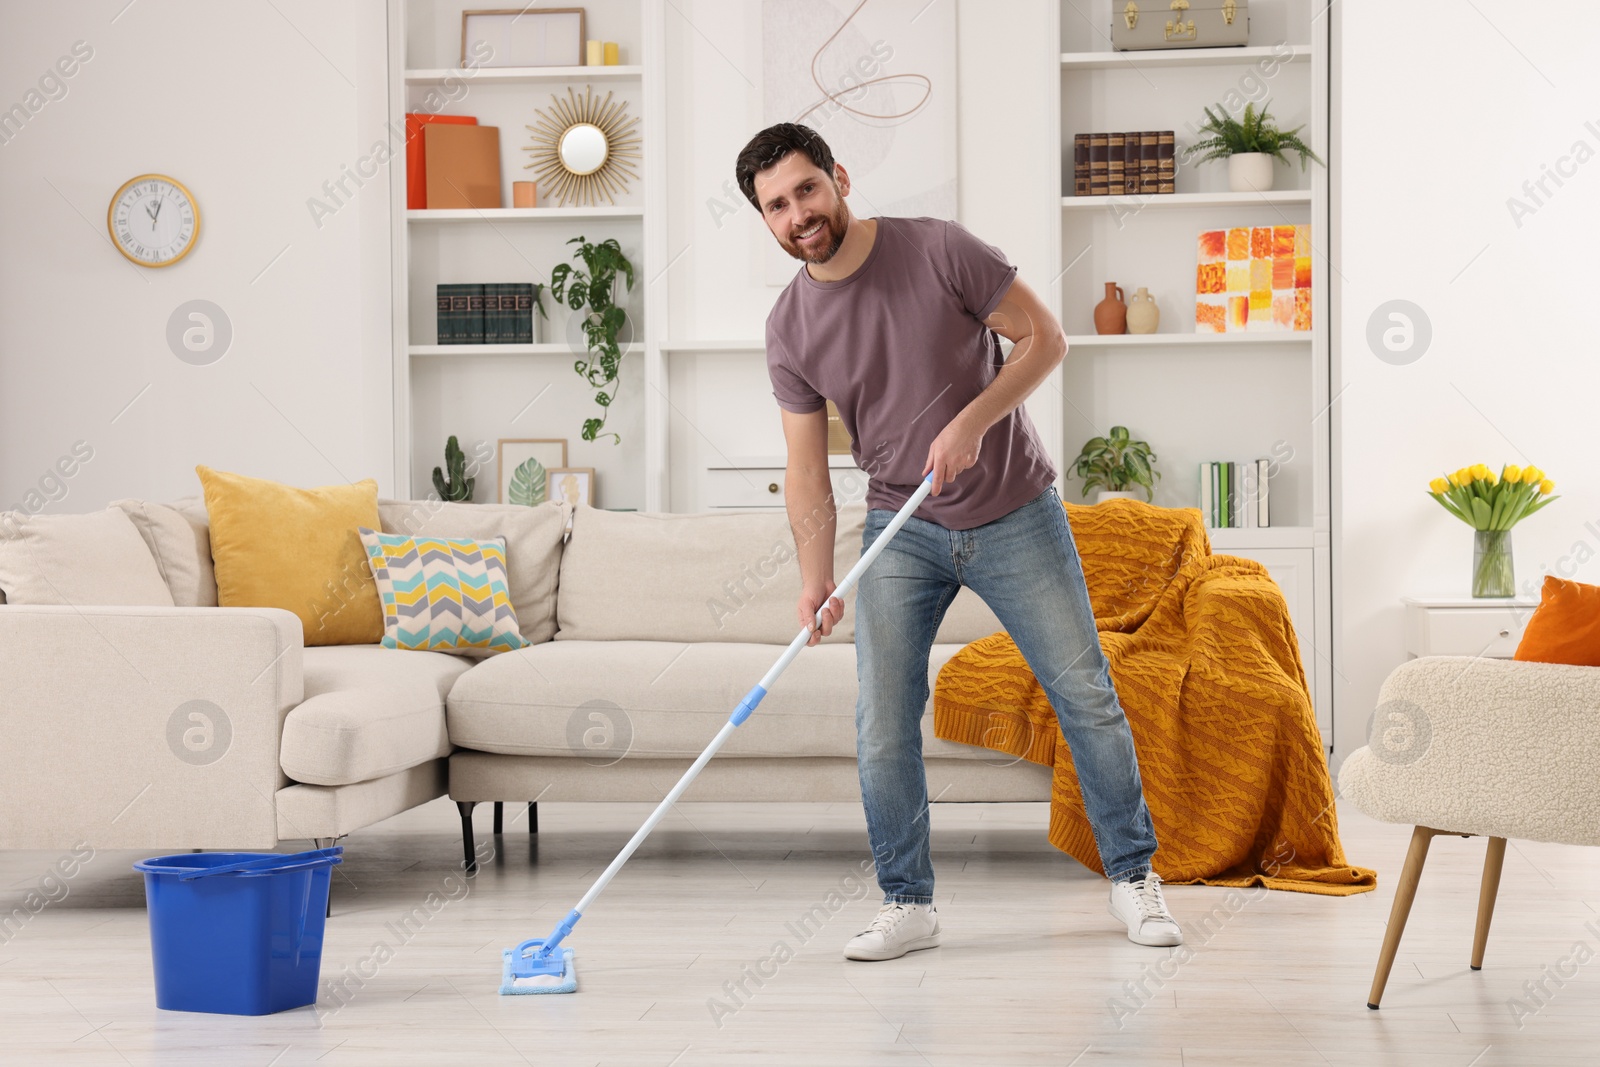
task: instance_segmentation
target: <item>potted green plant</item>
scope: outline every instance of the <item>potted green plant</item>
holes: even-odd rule
[[[634,283],[634,268],[613,237],[594,245],[580,235],[566,242],[579,245],[572,258],[581,260],[582,267],[567,263],[558,264],[551,271],[550,290],[555,300],[577,311],[585,311],[580,320],[587,347],[587,358],[575,361],[574,370],[595,392],[595,401],[602,411],[601,417],[585,419],[581,432],[582,440],[593,441],[600,436],[616,394],[622,354],[617,335],[626,321],[625,311],[614,302],[617,275],[621,272],[630,291]],[[620,434],[608,433],[619,445]]]
[[[453,502],[471,501],[476,479],[467,476],[465,455],[460,448],[456,435],[450,435],[447,440],[445,452],[448,475],[438,466],[433,468],[432,477],[434,486],[441,500]]]
[[[1083,482],[1083,496],[1087,497],[1091,489],[1099,488],[1096,503],[1115,498],[1134,498],[1137,494],[1130,487],[1138,486],[1144,490],[1147,500],[1153,499],[1153,482],[1161,476],[1153,466],[1157,457],[1146,441],[1132,439],[1126,426],[1113,426],[1106,436],[1093,438],[1085,443],[1075,463],[1075,472]]]
[[[1299,135],[1304,126],[1285,131],[1279,129],[1268,113],[1269,101],[1264,101],[1258,113],[1252,103],[1247,103],[1240,119],[1234,119],[1220,103],[1215,113],[1210,107],[1204,108],[1206,120],[1198,129],[1205,137],[1184,149],[1185,162],[1197,155],[1200,163],[1226,157],[1229,163],[1229,187],[1234,192],[1269,191],[1273,183],[1273,160],[1289,163],[1286,151],[1298,152],[1302,169],[1306,168],[1308,159],[1324,164]]]

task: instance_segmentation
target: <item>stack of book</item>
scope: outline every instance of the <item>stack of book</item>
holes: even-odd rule
[[[1074,139],[1074,194],[1078,196],[1171,194],[1175,192],[1175,131],[1160,131],[1075,134]]]
[[[1266,458],[1241,462],[1219,461],[1199,464],[1200,506],[1206,525],[1211,528],[1261,528],[1270,526],[1269,489],[1271,461]]]
[[[438,344],[534,344],[534,308],[540,286],[530,283],[460,283],[437,285],[437,314]]]

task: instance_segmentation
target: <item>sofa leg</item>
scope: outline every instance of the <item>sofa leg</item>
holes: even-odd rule
[[[333,847],[338,841],[338,837],[312,838],[313,849],[324,849]],[[330,876],[329,894],[325,909],[325,918],[331,917],[331,901],[333,880]]]
[[[1480,895],[1470,969],[1481,970],[1488,935],[1499,884],[1507,842],[1503,837],[1490,837],[1488,844],[1480,890]]]
[[[461,818],[463,838],[464,860],[464,870],[470,874],[478,870],[475,855],[472,814],[477,802],[464,802],[458,801],[457,806]]]
[[[1373,1010],[1378,1010],[1412,904],[1432,838],[1438,831],[1420,825],[1415,827],[1411,843],[1396,891],[1376,971],[1370,991],[1367,1006]]]
[[[537,834],[538,828],[537,802],[528,802],[528,821],[530,834]]]
[[[495,801],[493,807],[493,834],[498,837],[503,834],[503,802]]]

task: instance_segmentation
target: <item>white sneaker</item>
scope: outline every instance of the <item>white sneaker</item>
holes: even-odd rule
[[[1177,946],[1183,943],[1182,931],[1168,911],[1163,897],[1160,876],[1152,871],[1140,879],[1115,882],[1111,889],[1108,910],[1112,916],[1126,924],[1129,939],[1137,944],[1156,947]]]
[[[885,903],[867,929],[852,938],[845,947],[844,954],[847,959],[873,961],[895,959],[909,952],[939,946],[940,930],[936,909],[932,904]]]

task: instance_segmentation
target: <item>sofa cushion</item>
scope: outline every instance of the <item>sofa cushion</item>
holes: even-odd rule
[[[142,537],[172,595],[176,607],[213,607],[218,605],[217,587],[210,553],[209,530],[202,502],[199,506],[197,519],[194,511],[182,511],[178,507],[130,499],[112,501],[111,506],[126,513]]]
[[[527,646],[520,634],[508,594],[504,538],[481,539],[429,537],[382,533],[362,527],[360,533],[383,606],[385,631],[381,642],[385,648],[491,654]]]
[[[301,617],[306,646],[376,644],[383,635],[382,611],[357,530],[360,526],[377,527],[377,483],[371,480],[307,489],[197,466],[209,516],[210,540],[220,606],[280,607]]]
[[[570,756],[605,765],[626,755],[643,758],[693,758],[709,743],[749,688],[774,662],[782,648],[768,644],[720,642],[558,641],[501,655],[477,665],[457,682],[447,698],[450,741],[459,747],[497,754]],[[853,643],[810,647],[794,661],[751,718],[732,734],[722,751],[737,757],[855,756],[856,663]],[[987,750],[939,740],[931,732],[932,714],[922,716],[925,755],[1010,761]],[[961,646],[935,645],[929,662],[929,699],[939,669]]]
[[[488,539],[498,537],[505,539],[509,594],[521,636],[530,643],[549,641],[556,631],[556,594],[562,555],[562,544],[568,511],[555,503],[534,506],[453,503],[436,500],[378,502],[383,533],[459,538]]]
[[[11,605],[174,606],[172,596],[143,538],[127,515],[115,507],[87,514],[31,515],[21,512],[0,512],[0,587]]]
[[[952,602],[936,634],[936,643],[963,645],[989,636],[1005,629],[986,603],[969,588],[963,587]]]
[[[386,649],[378,645],[307,647],[303,657],[304,700],[287,714],[283,725],[280,760],[283,772],[296,782],[330,786],[361,782],[387,775],[447,755],[450,750],[444,719],[444,699],[454,683],[474,665],[472,660],[440,653]]]
[[[784,512],[675,514],[610,512],[580,507],[574,516],[572,533],[562,557],[557,640],[612,640],[789,643],[801,628],[796,615],[800,578],[793,533]],[[841,579],[859,556],[865,513],[864,504],[839,508],[835,546],[835,581]],[[846,616],[825,642],[838,643],[853,641],[853,593],[846,597]]]

